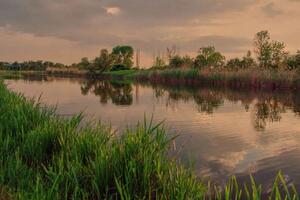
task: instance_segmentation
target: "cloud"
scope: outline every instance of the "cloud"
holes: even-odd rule
[[[291,12],[284,10],[283,1],[287,4],[296,4],[295,2],[283,0],[272,0],[275,2],[268,4],[254,0],[164,0],[68,0],[0,0],[0,27],[15,33],[31,34],[39,39],[37,40],[52,38],[77,43],[79,48],[88,49],[100,48],[104,47],[109,48],[118,44],[130,44],[150,55],[155,51],[164,49],[168,46],[176,44],[181,48],[182,52],[194,52],[202,45],[214,45],[222,51],[229,53],[238,53],[247,50],[251,44],[249,40],[255,32],[283,25],[283,23],[273,25],[271,21],[266,21],[269,16],[280,16],[280,12],[293,13],[293,19],[297,19],[300,15],[295,11]],[[296,23],[297,20],[289,20],[288,23]],[[300,31],[294,30],[293,36]],[[294,5],[289,9],[294,9]],[[259,22],[255,19],[259,17]]]
[[[154,24],[159,24],[167,22],[169,25],[171,22],[175,23],[182,22],[191,19],[195,18],[199,18],[202,16],[208,16],[213,19],[214,15],[230,11],[234,11],[243,9],[255,2],[254,0],[229,0],[225,1],[219,0],[188,0],[190,1],[182,0],[155,0],[151,1],[143,0],[129,0],[125,1],[121,0],[114,0],[112,1],[106,1],[107,5],[112,5],[120,7],[124,12],[129,19],[137,21],[140,20],[145,23]]]
[[[0,0],[0,26],[6,26],[13,30],[22,32],[31,33],[40,36],[52,36],[79,42],[83,43],[85,42],[89,43],[92,37],[98,40],[108,35],[112,38],[120,37],[126,40],[126,32],[132,32],[143,27],[161,28],[167,25],[184,25],[193,19],[197,19],[206,24],[215,14],[242,9],[254,0],[246,0],[242,2],[239,0],[229,0],[225,2],[220,0],[191,0],[187,1],[179,0],[156,0],[152,1],[144,0],[129,0],[125,1],[121,0],[104,1],[96,0],[45,0],[41,1],[31,0]],[[119,14],[122,9],[122,15],[118,18],[112,18],[106,14],[115,15]],[[207,19],[203,16],[210,16]]]
[[[122,10],[118,7],[105,7],[107,14],[114,15],[118,15],[121,11]]]

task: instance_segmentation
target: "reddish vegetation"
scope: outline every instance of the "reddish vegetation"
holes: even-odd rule
[[[171,71],[167,72],[161,71],[159,72],[155,71],[153,72],[137,74],[135,77],[136,80],[141,81],[150,81],[151,83],[155,83],[177,85],[191,85],[195,86],[200,85],[206,85],[219,87],[240,88],[249,88],[259,90],[261,89],[266,90],[296,90],[300,89],[300,77],[298,77],[296,73],[274,72],[273,73],[264,71],[260,72],[256,71],[232,72],[214,72],[210,74],[209,73],[200,71],[195,73],[190,73],[186,71],[172,73]]]

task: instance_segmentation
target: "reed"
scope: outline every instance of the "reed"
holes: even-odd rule
[[[55,109],[43,107],[38,101],[25,99],[22,95],[10,92],[1,81],[0,86],[0,193],[0,199],[112,199],[250,199],[264,199],[263,188],[255,183],[253,179],[250,186],[240,187],[235,178],[230,179],[226,186],[222,188],[200,181],[191,170],[177,164],[175,160],[167,156],[171,139],[166,134],[162,124],[155,124],[146,120],[138,124],[135,129],[127,129],[119,136],[112,133],[110,129],[98,123],[89,123],[84,125],[81,123],[82,115],[80,114],[69,119],[61,118],[55,114]],[[272,199],[299,199],[296,190],[285,183],[283,176],[279,174],[272,189],[265,197]]]
[[[213,69],[206,69],[202,70],[192,69],[180,69],[158,70],[144,70],[136,72],[132,77],[136,80],[141,81],[149,81],[153,83],[173,84],[182,85],[205,85],[222,87],[237,88],[267,89],[300,89],[300,74],[294,71],[266,70],[252,68],[243,70],[233,71]]]

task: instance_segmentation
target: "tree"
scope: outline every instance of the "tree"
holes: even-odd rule
[[[79,68],[84,69],[88,69],[90,67],[90,63],[87,57],[83,57],[81,60],[81,61],[78,65]]]
[[[55,63],[53,67],[55,67],[55,68],[64,68],[65,66],[64,64],[61,63]],[[87,59],[87,58],[86,58]],[[88,60],[87,61],[88,61]]]
[[[251,51],[248,51],[246,55],[246,56],[243,57],[242,62],[242,68],[248,68],[255,65],[255,61],[252,57]]]
[[[114,57],[114,64],[117,65],[123,65],[128,68],[131,68],[133,65],[133,61],[134,51],[132,47],[130,46],[117,46],[112,49],[112,54]]]
[[[285,52],[285,44],[283,42],[273,41],[272,44],[272,52],[271,56],[272,54],[271,60],[272,58],[272,62],[271,64],[273,68],[280,68],[280,67],[285,59],[287,55],[287,52]]]
[[[112,55],[109,53],[107,49],[102,49],[100,52],[100,56],[95,58],[94,63],[95,68],[98,70],[105,71],[109,70],[112,66],[114,60]]]
[[[266,31],[261,31],[257,33],[254,39],[255,54],[256,53],[257,54],[257,58],[259,62],[260,67],[265,68],[279,68],[284,59],[286,55],[286,54],[285,50],[284,52],[285,46],[283,42],[274,41],[270,41],[270,36],[269,32],[265,30]]]
[[[182,57],[177,55],[175,56],[170,59],[169,66],[173,68],[192,68],[194,66],[194,62],[192,58],[188,56],[186,56]]]
[[[50,67],[54,67],[54,63],[49,61],[45,61],[47,62],[44,62],[44,64],[46,67],[46,68]]]
[[[299,69],[300,67],[300,52],[299,49],[295,55],[288,56],[286,60],[287,68],[290,70]]]
[[[254,39],[254,50],[257,55],[257,58],[261,67],[265,68],[271,65],[271,45],[269,39],[270,41],[270,36],[268,32],[269,31],[261,31],[257,33]]]
[[[187,55],[182,58],[183,62],[183,66],[181,67],[186,68],[193,68],[194,66],[194,59]]]
[[[229,60],[228,61],[226,65],[227,68],[231,70],[237,70],[242,67],[241,66],[242,61],[238,58],[234,58]]]
[[[217,52],[213,46],[210,46],[206,47],[199,48],[198,55],[195,60],[195,67],[200,68],[207,67],[214,68],[223,66],[225,61],[225,57],[219,52]]]
[[[172,68],[179,68],[183,66],[184,62],[182,58],[178,55],[171,57],[169,61],[169,66]]]
[[[229,69],[233,70],[246,69],[250,67],[255,65],[255,61],[254,60],[251,56],[251,51],[248,51],[246,55],[242,59],[236,58],[231,59],[227,62],[226,67]]]

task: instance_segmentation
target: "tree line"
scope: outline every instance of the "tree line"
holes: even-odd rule
[[[270,33],[267,31],[259,31],[255,36],[253,42],[254,47],[254,51],[256,58],[252,57],[252,52],[248,51],[242,58],[234,58],[227,60],[224,55],[220,52],[216,50],[214,46],[208,46],[200,48],[195,59],[187,55],[182,57],[173,50],[167,49],[167,62],[160,56],[156,57],[152,68],[155,69],[178,68],[196,68],[198,69],[209,68],[233,70],[246,69],[252,67],[257,67],[263,69],[274,69],[291,70],[300,69],[300,51],[297,51],[296,54],[291,54],[286,51],[284,43],[279,41],[271,40]]]
[[[123,45],[123,46],[119,45],[119,46],[114,47],[110,53],[107,49],[102,49],[99,56],[94,59],[90,61],[87,57],[82,58],[80,62],[72,64],[72,67],[92,71],[101,71],[99,72],[108,71],[127,70],[132,68],[134,64],[133,60],[134,56],[134,51],[133,47],[127,45]]]
[[[126,45],[120,45],[113,48],[111,53],[107,49],[103,49],[100,51],[100,55],[92,60],[90,60],[86,57],[82,58],[79,63],[75,63],[70,66],[65,65],[60,63],[55,63],[47,61],[37,61],[15,62],[11,63],[7,62],[0,62],[0,70],[29,71],[31,70],[42,71],[46,70],[48,68],[61,68],[59,69],[68,68],[76,68],[81,70],[98,71],[102,72],[105,71],[111,71],[131,69],[134,64],[133,59],[134,55],[134,51],[133,47]]]
[[[26,61],[24,62],[15,62],[11,63],[7,62],[0,62],[0,70],[5,70],[24,71],[43,71],[47,69],[48,67],[63,68],[65,67],[65,65],[60,63],[55,63],[48,61]]]
[[[176,49],[177,48],[166,48],[167,59],[160,56],[155,57],[152,69],[183,68],[211,69],[234,70],[246,69],[252,67],[256,67],[261,69],[292,70],[300,69],[300,51],[297,51],[294,55],[286,51],[284,43],[271,39],[269,31],[261,31],[255,34],[253,41],[255,58],[252,56],[252,52],[248,51],[242,58],[234,58],[227,60],[223,54],[216,50],[214,46],[210,46],[202,47],[199,49],[196,57],[184,56],[180,56]],[[0,70],[15,70],[19,71],[24,70],[45,70],[48,68],[75,68],[81,70],[97,71],[98,72],[125,70],[132,69],[134,64],[133,60],[134,56],[134,51],[133,47],[126,45],[118,45],[110,52],[106,49],[101,50],[99,55],[90,61],[87,57],[82,58],[79,63],[75,63],[69,66],[59,63],[55,63],[47,61],[34,61],[7,63],[9,62],[0,62]]]

